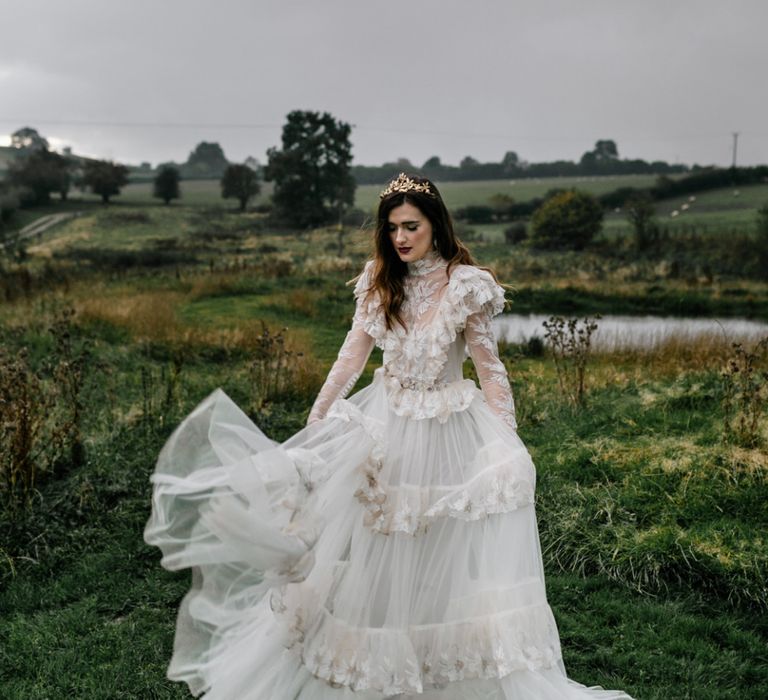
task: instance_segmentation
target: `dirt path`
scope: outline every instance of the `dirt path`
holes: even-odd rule
[[[58,224],[82,214],[82,212],[69,212],[52,214],[44,216],[25,227],[20,230],[18,240],[23,241],[40,235],[52,227]]]

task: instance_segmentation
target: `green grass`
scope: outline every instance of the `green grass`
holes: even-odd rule
[[[253,409],[248,368],[255,347],[239,336],[263,321],[286,332],[321,375],[329,368],[344,337],[352,311],[351,290],[343,283],[355,274],[367,253],[365,235],[350,235],[347,268],[307,271],[335,242],[332,230],[296,236],[263,228],[258,215],[223,213],[187,203],[173,207],[126,205],[95,209],[45,235],[33,254],[32,270],[53,253],[53,265],[76,265],[78,255],[93,254],[58,290],[34,292],[29,300],[0,304],[0,331],[6,347],[27,346],[33,361],[42,365],[54,352],[47,326],[54,306],[72,302],[79,310],[78,333],[93,342],[92,380],[87,387],[86,462],[77,468],[64,464],[41,482],[29,517],[17,525],[0,515],[0,548],[15,557],[15,575],[0,557],[0,696],[4,698],[182,698],[187,692],[164,678],[178,604],[189,583],[185,574],[171,575],[159,568],[157,552],[145,546],[140,535],[149,511],[149,475],[159,448],[175,423],[219,385],[275,439],[284,440],[302,426],[318,383],[311,379],[259,410]],[[561,403],[551,360],[505,349],[520,412],[521,436],[537,462],[539,521],[550,599],[559,624],[568,674],[584,683],[625,689],[640,700],[712,700],[768,696],[768,624],[765,617],[768,502],[764,448],[748,449],[722,442],[719,373],[724,358],[690,349],[685,357],[597,357],[589,369],[590,394],[586,408],[576,411]],[[480,262],[494,265],[515,286],[513,311],[666,312],[768,316],[768,285],[734,276],[703,285],[662,275],[658,261],[641,262],[628,252],[542,253],[503,245],[496,236],[471,244]],[[99,267],[109,250],[141,255],[159,250],[192,254],[198,262],[121,271]],[[172,358],[183,357],[180,379],[167,410],[162,410]],[[367,384],[380,357],[375,353],[359,385]]]
[[[640,700],[689,698],[697,700],[759,697],[768,692],[768,668],[764,660],[768,631],[765,618],[726,601],[724,591],[691,582],[638,594],[615,571],[572,573],[550,556],[554,525],[586,517],[565,507],[576,492],[589,502],[616,501],[616,512],[631,508],[663,526],[671,507],[663,493],[675,494],[674,486],[650,478],[642,454],[659,454],[653,443],[663,434],[670,444],[668,458],[675,459],[675,444],[697,444],[704,457],[712,449],[716,418],[700,410],[713,404],[706,385],[658,379],[638,387],[596,389],[587,413],[571,413],[558,403],[548,360],[527,359],[513,368],[522,414],[522,436],[534,454],[539,473],[539,523],[545,552],[549,596],[561,633],[565,662],[571,677],[586,684],[625,689]],[[157,413],[149,427],[135,418],[115,422],[95,421],[90,430],[87,463],[41,483],[40,497],[27,521],[11,532],[15,548],[30,553],[35,560],[18,559],[16,576],[5,575],[0,594],[0,683],[7,700],[65,697],[114,698],[187,698],[185,689],[163,678],[170,654],[177,606],[188,585],[187,574],[168,574],[159,567],[157,552],[143,544],[141,532],[149,510],[149,477],[157,451],[175,422],[217,384],[243,405],[248,401],[239,359],[222,364],[193,351],[185,364],[178,406],[159,425]],[[156,379],[151,391],[161,396],[165,389],[158,372],[165,363],[162,343],[148,348],[103,325],[91,325],[83,329],[94,341],[97,355],[111,367],[109,385],[124,416],[143,399],[136,377],[144,365]],[[688,501],[673,503],[677,513],[695,512],[715,535],[722,523],[710,497],[716,495],[734,520],[749,519],[754,529],[765,524],[753,516],[766,501],[756,496],[753,507],[746,491],[714,482],[697,491],[687,488]],[[257,419],[260,425],[280,440],[300,426],[308,401],[301,406],[276,408]],[[182,311],[198,321],[232,321],[220,315],[234,299],[217,297],[199,301]],[[575,541],[593,564],[606,554],[600,537]],[[329,347],[342,341],[344,328],[315,321],[317,333],[326,333]],[[258,315],[257,295],[245,294],[243,309]],[[95,383],[90,405],[100,405],[97,394],[107,386]],[[618,523],[613,541],[627,542]],[[41,357],[48,342],[39,343]]]
[[[598,195],[606,193],[620,187],[647,187],[653,185],[656,179],[655,175],[633,175],[629,176],[561,177],[504,180],[494,180],[455,182],[436,182],[447,205],[451,209],[472,204],[487,204],[494,195],[508,195],[518,202],[524,202],[537,197],[541,197],[551,189],[560,188],[576,188]],[[362,185],[357,188],[356,205],[367,211],[376,207],[379,194],[385,183],[381,185]]]

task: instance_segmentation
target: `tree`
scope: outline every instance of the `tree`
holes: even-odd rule
[[[85,162],[82,181],[83,185],[90,187],[92,192],[102,197],[103,204],[108,204],[111,196],[119,195],[121,187],[127,184],[129,171],[126,166],[109,161],[97,160],[93,160]]]
[[[460,162],[459,167],[462,169],[469,169],[480,165],[479,161],[474,158],[470,156],[465,156]]]
[[[507,151],[502,159],[501,163],[503,171],[506,175],[519,169],[520,161],[517,153],[513,151]]]
[[[422,167],[423,171],[424,170],[434,169],[442,167],[441,159],[437,156],[432,156],[425,161]]]
[[[219,144],[214,142],[200,142],[190,154],[184,167],[184,172],[187,177],[221,177],[229,163],[224,154],[223,150]]]
[[[244,164],[234,164],[227,166],[221,179],[222,198],[235,198],[239,201],[240,211],[245,211],[248,202],[251,198],[259,193],[260,187],[257,174],[253,169]]]
[[[351,128],[349,124],[337,120],[329,113],[296,110],[288,114],[282,133],[282,149],[269,148],[265,179],[275,182],[273,197],[275,214],[293,226],[310,227],[341,220],[347,208],[353,204],[356,184],[351,172],[352,155],[350,138]]]
[[[178,169],[172,166],[164,166],[159,171],[154,180],[153,196],[163,200],[166,205],[170,204],[171,200],[180,198],[180,190],[179,186],[180,178],[180,174]]]
[[[593,151],[598,162],[606,162],[618,160],[619,156],[617,146],[614,140],[598,140],[595,145]]]
[[[626,216],[633,228],[636,248],[640,251],[645,251],[658,241],[659,233],[658,225],[654,219],[655,211],[652,198],[648,192],[640,192],[635,194],[626,201],[625,206]]]
[[[71,183],[70,160],[54,152],[43,149],[34,148],[10,164],[8,177],[9,182],[25,194],[22,198],[22,203],[26,206],[32,206],[49,202],[51,192],[57,192],[65,200]]]
[[[595,144],[593,150],[585,152],[581,158],[580,163],[584,168],[596,170],[605,169],[605,165],[611,165],[618,162],[619,158],[618,149],[614,140],[598,140]]]
[[[590,194],[573,190],[557,193],[545,201],[532,217],[532,241],[537,247],[550,248],[571,248],[579,250],[585,247],[602,228],[603,212],[597,199]]]
[[[36,129],[29,127],[23,127],[15,131],[11,136],[11,147],[25,151],[47,151],[49,148],[49,142],[43,137],[42,137]]]

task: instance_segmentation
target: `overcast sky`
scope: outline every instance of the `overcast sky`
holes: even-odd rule
[[[375,164],[405,156],[418,166],[433,154],[452,164],[469,154],[482,161],[499,161],[508,149],[527,160],[577,159],[600,138],[616,139],[621,156],[677,162],[731,164],[732,132],[739,131],[739,164],[768,163],[768,0],[297,0],[0,0],[0,140],[22,125],[35,126],[56,148],[70,144],[75,152],[127,162],[183,160],[200,140],[218,141],[232,162],[252,155],[264,163],[266,149],[279,143],[284,116],[294,108],[327,111],[352,125],[355,163]]]

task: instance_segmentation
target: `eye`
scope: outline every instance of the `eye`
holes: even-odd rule
[[[412,225],[408,225],[407,228],[410,231],[416,231],[418,228],[418,224],[410,224]]]

